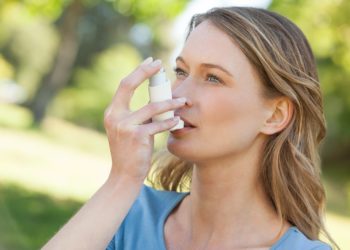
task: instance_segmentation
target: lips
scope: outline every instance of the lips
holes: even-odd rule
[[[184,127],[193,127],[194,129],[195,125],[194,127],[193,125],[189,123],[182,118],[182,120],[184,120]]]
[[[184,127],[189,127],[193,128],[197,127],[186,118],[179,114],[175,113],[175,116],[179,116],[182,121],[183,119],[184,123]]]

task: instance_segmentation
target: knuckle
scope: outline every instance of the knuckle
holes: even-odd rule
[[[120,127],[120,121],[118,121],[114,115],[110,111],[106,111],[105,113],[103,123],[104,121],[104,127],[109,130],[118,130]]]
[[[151,103],[148,105],[148,109],[150,113],[155,113],[159,111],[161,107],[160,108],[159,103]]]
[[[127,77],[123,78],[122,78],[120,82],[120,85],[121,87],[127,85]]]
[[[178,104],[178,102],[172,99],[171,99],[167,101],[167,105],[170,107],[176,107]]]
[[[125,134],[131,134],[132,132],[132,131],[129,125],[123,120],[119,121],[114,125],[116,126],[114,126],[116,131],[118,131],[118,133]]]
[[[120,89],[124,90],[128,90],[129,88],[129,80],[127,76],[126,78],[124,78],[120,81],[119,88]]]
[[[141,65],[139,69],[141,73],[144,77],[146,77],[150,74],[149,69],[147,66],[148,65]]]
[[[123,136],[134,142],[138,141],[141,136],[142,136],[142,132],[135,126],[131,126],[127,121],[123,120],[121,121],[120,121],[116,124],[115,128],[118,134]]]
[[[110,126],[110,122],[108,117],[106,116],[104,116],[103,123],[105,128],[106,128]]]
[[[157,127],[157,131],[163,131],[169,129],[170,129],[170,125],[173,123],[169,120],[162,122],[159,123]]]
[[[104,113],[103,120],[104,127],[109,129],[114,127],[115,123],[118,121],[115,110],[113,109],[113,105],[111,104],[105,109]]]
[[[129,141],[130,140],[132,144],[136,145],[141,144],[139,143],[143,141],[143,136],[144,138],[143,132],[139,129],[131,129],[127,131],[127,136]]]
[[[105,117],[106,119],[107,115],[108,117],[111,111],[111,106],[108,106],[104,111],[104,119]]]
[[[111,114],[109,110],[106,110],[104,116],[104,120],[103,120],[105,128],[109,128],[112,127],[113,121],[112,115]]]

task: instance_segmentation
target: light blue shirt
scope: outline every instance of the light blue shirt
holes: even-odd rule
[[[138,197],[132,206],[123,222],[111,241],[106,250],[166,250],[164,238],[164,222],[171,212],[188,193],[189,192],[183,193],[168,191],[160,191],[144,185]],[[271,247],[271,250],[331,250],[330,246],[320,241],[314,240],[310,240],[301,232],[295,227],[290,227],[286,233]]]

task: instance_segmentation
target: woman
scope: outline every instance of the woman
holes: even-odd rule
[[[325,229],[322,219],[325,201],[325,194],[320,179],[320,162],[317,148],[326,131],[320,90],[314,57],[302,32],[292,22],[277,14],[259,8],[216,8],[204,14],[194,16],[191,22],[188,36],[183,49],[176,60],[176,79],[173,86],[174,100],[149,104],[134,113],[129,110],[129,103],[135,89],[146,79],[158,72],[162,65],[159,60],[146,59],[133,73],[123,79],[110,105],[106,111],[104,120],[112,157],[112,167],[108,180],[76,215],[48,242],[44,249],[105,249],[108,243],[108,249],[303,249],[331,249],[329,245],[318,240],[320,231],[337,247]],[[177,123],[176,119],[155,123],[149,118],[169,110],[175,110],[175,114],[187,123],[185,129],[173,131],[169,134],[167,148],[170,153],[158,159],[159,164],[150,181],[166,190],[162,191],[142,185],[151,167],[154,134],[173,128]],[[190,182],[189,192],[175,192],[183,189]]]

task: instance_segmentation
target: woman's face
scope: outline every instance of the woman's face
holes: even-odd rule
[[[168,150],[175,155],[188,161],[197,162],[219,159],[226,156],[232,156],[244,151],[252,145],[258,137],[264,136],[260,131],[268,114],[267,106],[261,95],[261,84],[255,72],[246,57],[235,43],[224,33],[206,20],[192,31],[176,61],[176,79],[173,85],[173,97],[187,97],[188,105],[176,110],[175,114],[180,116],[195,126],[195,128],[171,132],[168,139]]]

